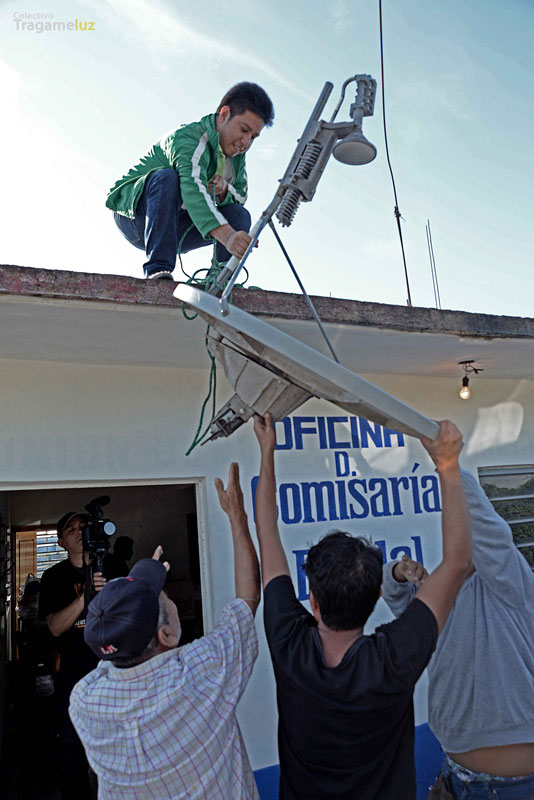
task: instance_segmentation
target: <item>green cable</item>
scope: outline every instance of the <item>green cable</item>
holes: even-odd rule
[[[185,455],[188,456],[205,438],[208,434],[216,412],[216,362],[208,347],[208,340],[210,325],[208,325],[205,336],[206,349],[211,362],[208,391],[201,408],[199,423],[192,442]],[[220,273],[225,265],[219,263],[216,257],[216,242],[214,240],[212,260],[209,268],[200,268],[190,275],[185,271],[181,257],[181,250],[184,239],[194,226],[192,222],[178,242],[178,256],[182,272],[187,279],[185,283],[202,289],[206,291],[213,286],[220,290],[224,290],[224,285],[220,285],[217,281]],[[201,433],[206,407],[209,401],[212,396],[212,411],[210,421]],[[181,306],[183,316],[188,320],[194,320],[199,314],[188,315],[184,302]],[[243,267],[245,275],[243,282],[235,285],[240,287],[244,286],[249,277],[248,271]],[[215,189],[212,188],[212,197],[215,204],[216,202]],[[200,273],[205,273],[205,277],[198,277]],[[232,295],[230,294],[228,302],[232,302]]]
[[[192,442],[189,448],[185,454],[187,456],[191,453],[196,446],[199,445],[209,432],[212,421],[215,415],[216,397],[216,364],[215,359],[211,353],[208,346],[208,339],[210,328],[209,324],[206,330],[205,339],[206,349],[211,362],[209,381],[208,393],[204,401],[201,409],[199,423]],[[211,419],[202,433],[200,433],[203,423],[205,409],[211,395],[212,395],[212,410]]]

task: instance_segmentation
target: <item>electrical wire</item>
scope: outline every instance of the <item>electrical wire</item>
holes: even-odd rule
[[[382,12],[382,0],[379,0],[379,21],[380,43],[381,76],[382,92],[382,108],[384,135],[386,155],[388,165],[391,177],[395,202],[394,214],[396,218],[401,248],[408,296],[407,301],[408,306],[412,306],[408,274],[404,247],[401,226],[401,214],[398,205],[397,191],[389,154],[386,120],[385,97],[384,65],[383,50],[383,35]]]
[[[279,245],[302,292],[327,345],[331,353],[334,360],[338,363],[340,363],[313,304],[299,276],[271,219],[268,223]]]

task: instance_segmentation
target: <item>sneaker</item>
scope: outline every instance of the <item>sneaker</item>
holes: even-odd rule
[[[174,281],[172,273],[170,270],[160,270],[147,275],[147,279],[161,279]]]

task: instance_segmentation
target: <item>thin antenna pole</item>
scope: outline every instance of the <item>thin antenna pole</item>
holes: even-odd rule
[[[430,246],[430,242],[428,226],[428,220],[425,228],[429,258],[432,280],[433,285],[434,297],[436,308],[438,307],[438,303],[433,265],[432,258],[432,254]]]
[[[438,282],[436,265],[433,247],[430,225],[429,219],[427,221],[426,231],[427,239],[427,243],[429,251],[430,264],[434,289],[435,300],[437,308],[441,309],[441,302]]]
[[[441,310],[441,302],[439,288],[436,263],[434,253],[433,247],[432,236],[430,227],[430,223],[428,220],[428,227],[431,251],[435,277],[436,288],[438,300],[438,305]]]

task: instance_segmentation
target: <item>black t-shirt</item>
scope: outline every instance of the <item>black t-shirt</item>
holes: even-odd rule
[[[278,742],[281,772],[279,800],[414,800],[416,793],[414,746],[413,688],[435,648],[438,632],[436,618],[425,604],[415,598],[399,619],[379,627],[373,635],[361,637],[352,644],[337,667],[331,668],[326,665],[315,619],[297,600],[290,576],[278,576],[269,582],[264,593],[264,621],[276,679],[279,716]]]
[[[41,579],[39,606],[39,617],[44,620],[48,614],[58,612],[70,605],[78,596],[84,592],[85,584],[85,571],[81,568],[76,568],[68,558],[51,567],[44,572]],[[72,685],[96,666],[99,659],[85,643],[84,639],[85,617],[85,609],[83,609],[73,626],[67,631],[53,640],[61,656],[60,672]]]

